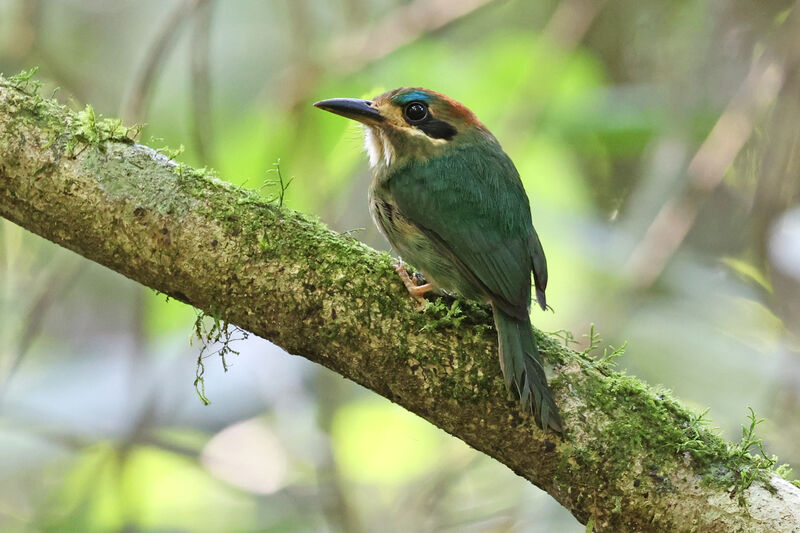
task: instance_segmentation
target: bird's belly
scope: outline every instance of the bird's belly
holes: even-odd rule
[[[432,241],[412,222],[406,218],[390,203],[373,197],[370,203],[370,211],[376,224],[395,250],[400,254],[401,258],[420,270],[425,276],[427,281],[432,283],[435,287],[451,291],[455,291],[468,298],[479,299],[481,294],[463,277],[459,273],[452,261],[438,251]]]

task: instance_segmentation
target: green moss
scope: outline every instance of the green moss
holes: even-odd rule
[[[274,165],[273,163],[273,168],[268,171],[274,173],[277,179],[272,180],[266,180],[264,186],[270,186],[276,190],[270,201],[277,203],[279,207],[283,205],[286,192],[294,178],[284,179],[280,165],[280,158]]]
[[[69,111],[52,98],[44,98],[38,94],[43,84],[34,78],[38,69],[36,67],[7,78],[0,77],[0,86],[10,88],[19,92],[19,98],[13,99],[18,117],[33,121],[49,131],[48,147],[53,146],[61,137],[65,142],[65,152],[71,156],[75,155],[75,150],[79,144],[98,146],[103,147],[108,141],[132,143],[140,131],[141,126],[125,127],[120,119],[109,119],[96,114],[90,105],[77,112]]]
[[[707,410],[699,414],[691,413],[672,398],[668,391],[658,391],[631,377],[615,373],[605,376],[589,374],[578,394],[609,417],[602,431],[607,434],[606,442],[614,443],[614,448],[605,451],[614,456],[603,460],[604,467],[616,465],[618,475],[629,467],[629,457],[638,457],[657,469],[688,459],[704,486],[711,486],[741,495],[756,479],[765,483],[774,472],[775,458],[767,457],[754,435],[755,428],[760,422],[751,411],[749,427],[743,429],[743,441],[738,445],[730,445],[719,436],[708,429]],[[659,481],[661,490],[669,490],[662,483],[668,480],[667,473],[654,471],[649,474],[653,480]],[[755,446],[761,452],[755,456],[749,452]],[[591,457],[583,457],[587,462],[592,463]]]
[[[73,114],[72,127],[73,137],[82,142],[95,145],[101,145],[108,141],[115,141],[129,143],[134,141],[129,136],[133,130],[124,126],[121,119],[117,119],[103,118],[102,115],[96,115],[92,106],[87,104],[84,109]]]
[[[208,178],[219,179],[218,174],[215,169],[210,168],[206,167],[202,167],[197,169],[191,169],[195,176],[203,178]]]
[[[630,457],[638,457],[654,487],[659,490],[669,490],[669,470],[688,460],[704,486],[709,486],[742,496],[744,491],[756,480],[766,482],[775,472],[775,457],[767,457],[754,435],[755,428],[760,422],[751,411],[748,426],[743,428],[743,440],[737,445],[732,445],[708,429],[707,410],[697,414],[690,412],[672,397],[668,390],[649,386],[632,377],[612,371],[614,360],[624,352],[624,346],[618,349],[608,346],[600,357],[592,357],[592,352],[598,350],[599,342],[592,330],[588,349],[578,353],[558,344],[555,339],[568,346],[577,342],[569,332],[558,332],[554,335],[539,335],[540,346],[551,355],[561,355],[562,360],[577,360],[584,368],[585,378],[578,383],[572,383],[573,392],[606,416],[599,424],[604,434],[603,442],[613,443],[613,447],[603,448],[601,454],[575,452],[575,458],[588,469],[614,469],[611,476],[619,476],[631,468]],[[760,453],[754,455],[749,452],[754,448]]]
[[[196,373],[194,385],[198,397],[204,405],[210,405],[210,401],[205,392],[204,374],[205,370],[205,360],[212,357],[218,358],[225,372],[229,370],[228,358],[232,355],[239,355],[238,351],[232,348],[235,342],[248,339],[249,334],[240,328],[232,325],[221,318],[221,313],[206,313],[198,310],[194,326],[194,337],[201,345],[196,364]]]
[[[24,70],[15,75],[9,76],[6,80],[7,85],[27,94],[32,95],[38,93],[43,84],[38,80],[34,79],[35,74],[39,71],[39,67],[37,66],[28,70]],[[0,75],[0,79],[2,79],[2,75]]]
[[[172,148],[166,145],[155,149],[156,152],[166,157],[171,160],[174,160],[184,153],[186,147],[182,144],[177,148]]]
[[[4,108],[4,112],[13,112],[16,117],[26,122],[32,122],[43,125],[47,129],[55,132],[56,136],[64,134],[67,126],[63,120],[63,113],[65,109],[52,98],[43,98],[39,94],[42,84],[33,78],[38,68],[34,68],[11,77],[5,78],[0,75],[0,87],[11,89],[8,100],[10,105]]]
[[[432,301],[428,300],[422,314],[425,320],[423,325],[420,331],[432,331],[437,329],[450,327],[457,328],[466,317],[461,310],[459,300],[453,299],[449,306],[444,302],[442,298],[438,298]]]

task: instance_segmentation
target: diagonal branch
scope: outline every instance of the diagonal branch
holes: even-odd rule
[[[609,369],[609,365],[563,347],[554,337],[538,333],[547,361],[557,368],[551,383],[568,429],[564,439],[542,432],[507,398],[496,357],[496,340],[487,308],[466,303],[430,305],[424,314],[416,313],[393,269],[390,257],[331,231],[308,216],[263,201],[257,195],[174,162],[144,146],[134,144],[113,124],[96,122],[92,113],[73,114],[55,103],[23,92],[15,83],[0,79],[0,215],[38,234],[140,282],[277,343],[289,351],[326,366],[397,403],[494,458],[551,494],[583,523],[592,521],[597,531],[796,531],[800,526],[800,489],[771,472],[772,461],[752,456],[704,429],[702,423],[667,395]]]

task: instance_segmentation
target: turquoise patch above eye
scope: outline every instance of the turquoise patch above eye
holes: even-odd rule
[[[406,93],[398,94],[392,98],[392,102],[397,105],[404,105],[410,102],[415,101],[420,101],[428,103],[432,100],[432,95],[424,91],[412,91]]]

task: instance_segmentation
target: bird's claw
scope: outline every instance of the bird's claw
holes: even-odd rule
[[[428,283],[425,277],[422,273],[418,272],[414,272],[414,273],[409,276],[413,279],[413,280],[417,286],[422,286],[428,284]]]
[[[415,301],[416,302],[415,309],[418,311],[423,311],[427,303],[424,298],[424,294],[432,290],[433,288],[429,282],[419,286],[415,281],[421,277],[414,273],[414,280],[409,274],[402,259],[395,264],[395,269],[408,292]]]

